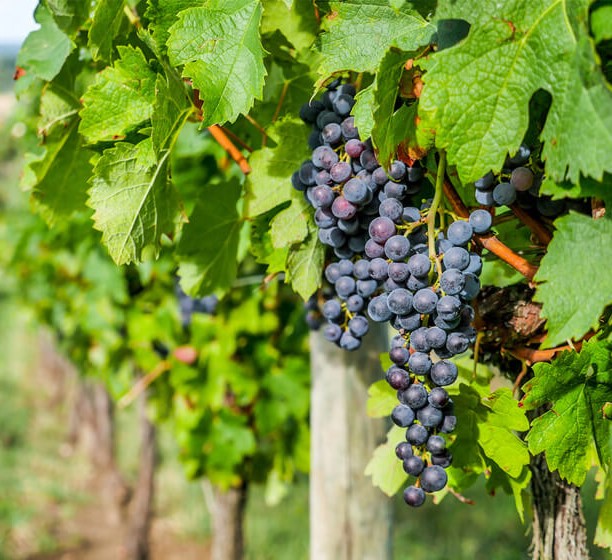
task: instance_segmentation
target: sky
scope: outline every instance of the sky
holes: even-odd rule
[[[33,18],[33,13],[38,1],[36,0],[0,0],[0,44],[21,44],[29,32],[38,27]]]

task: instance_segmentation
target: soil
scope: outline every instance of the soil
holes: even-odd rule
[[[108,513],[108,503],[104,500],[98,485],[92,481],[90,491],[90,500],[88,504],[80,508],[70,518],[58,521],[55,537],[59,543],[58,550],[52,553],[30,555],[26,560],[121,560],[125,558],[123,543],[125,522],[111,517]],[[176,534],[172,526],[161,517],[153,520],[150,540],[151,560],[208,560],[210,556],[210,543],[194,541]]]

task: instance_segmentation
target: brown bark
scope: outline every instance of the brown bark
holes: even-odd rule
[[[125,545],[125,559],[130,560],[148,560],[150,556],[149,543],[149,535],[152,518],[154,491],[154,478],[156,462],[156,429],[146,416],[146,397],[144,393],[139,400],[139,407],[141,431],[141,442],[138,478],[133,497],[130,504]]]
[[[386,560],[391,558],[391,501],[378,489],[374,487],[363,472],[375,448],[384,441],[388,426],[383,419],[371,419],[366,414],[367,391],[371,383],[382,378],[379,355],[388,350],[387,331],[385,326],[373,324],[359,351],[349,353],[326,341],[320,332],[311,333],[311,365],[312,375],[311,430],[310,519],[310,557],[314,560]]]
[[[587,535],[585,521],[582,509],[582,502],[579,488],[562,480],[557,472],[551,473],[548,469],[543,453],[532,459],[531,465],[532,477],[531,485],[533,497],[533,531],[531,549],[533,560],[589,560],[590,556],[587,546]]]
[[[206,501],[212,518],[212,533],[211,560],[242,560],[244,556],[244,517],[248,494],[248,487],[245,483],[238,487],[232,488],[226,491],[212,485],[207,485],[205,488],[210,496]]]

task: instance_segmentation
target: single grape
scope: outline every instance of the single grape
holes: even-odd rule
[[[305,103],[300,109],[299,115],[302,120],[308,124],[313,124],[316,120],[319,113],[325,109],[325,107],[323,103],[317,100],[313,100],[308,103]]]
[[[426,448],[432,455],[436,455],[438,456],[443,454],[446,450],[446,442],[444,438],[438,435],[433,435],[429,437],[429,438],[426,444]]]
[[[468,251],[462,247],[453,247],[444,252],[443,259],[444,266],[447,268],[455,268],[460,270],[464,270],[470,263],[470,256]]]
[[[369,329],[369,325],[368,320],[363,315],[357,315],[348,321],[348,327],[351,333],[356,337],[360,338],[366,335]]]
[[[483,234],[489,231],[492,225],[492,218],[491,214],[487,211],[483,209],[477,209],[472,212],[469,217],[469,222],[472,227],[473,231],[478,234]]]
[[[338,196],[332,204],[331,209],[334,216],[340,219],[349,220],[353,218],[357,213],[357,206],[350,202],[342,196]]]
[[[347,140],[354,139],[358,138],[358,131],[354,123],[354,117],[350,116],[346,118],[341,122],[342,133],[343,137]]]
[[[355,102],[354,98],[352,96],[345,94],[339,94],[334,98],[333,103],[333,107],[336,113],[341,116],[344,117],[348,116]]]
[[[432,382],[439,386],[448,386],[455,382],[458,376],[458,371],[457,367],[453,362],[443,359],[432,365],[430,375]]]
[[[454,296],[446,295],[439,299],[436,305],[436,310],[439,316],[443,319],[447,321],[451,321],[458,318],[461,310],[461,303],[459,299]]]
[[[447,451],[439,455],[431,455],[431,464],[439,466],[443,468],[448,468],[452,463],[452,454]]]
[[[320,228],[318,232],[318,236],[321,242],[326,245],[336,248],[340,247],[345,244],[346,240],[345,234],[337,227],[333,227],[329,228]]]
[[[298,172],[300,182],[307,186],[312,186],[316,184],[316,176],[318,171],[314,164],[310,161],[305,161],[301,166]]]
[[[436,408],[443,409],[448,403],[450,398],[446,390],[440,387],[433,387],[428,396],[428,400],[430,405]]]
[[[349,351],[354,351],[358,349],[361,344],[361,340],[349,332],[345,330],[342,334],[340,338],[339,344],[342,349]]]
[[[364,251],[366,256],[371,259],[376,258],[380,258],[385,256],[384,250],[384,246],[376,242],[372,239],[368,239],[365,245]],[[316,214],[315,216],[315,222],[316,220]]]
[[[338,294],[342,299],[346,299],[355,292],[356,287],[356,283],[354,279],[350,276],[342,276],[335,282],[335,289]]]
[[[440,289],[448,295],[455,295],[460,293],[463,289],[465,285],[465,279],[464,275],[460,270],[452,268],[447,268],[442,274],[440,278]]]
[[[333,202],[336,196],[333,190],[329,186],[325,185],[318,185],[313,188],[312,193],[312,202],[314,207],[319,208],[329,208]]]
[[[425,468],[421,474],[420,480],[422,489],[426,492],[435,492],[440,490],[445,487],[448,479],[446,472],[442,467],[435,465]]]
[[[370,236],[376,243],[383,244],[396,233],[396,227],[392,220],[387,217],[378,217],[372,221],[369,227],[369,232]]]
[[[418,456],[413,455],[403,460],[403,468],[406,473],[413,476],[419,476],[424,469],[425,465],[424,461]]]
[[[425,327],[420,327],[415,330],[411,333],[410,340],[410,345],[415,351],[420,352],[430,352],[431,347],[427,338],[427,333],[428,329]]]
[[[470,263],[464,272],[473,274],[477,276],[481,274],[482,268],[482,260],[480,256],[474,253],[470,253]]]
[[[396,199],[401,200],[406,196],[407,192],[407,186],[402,183],[397,183],[392,181],[388,181],[384,187],[384,192],[387,198],[392,198]]]
[[[360,228],[358,219],[355,217],[354,219],[348,220],[339,219],[337,224],[338,228],[349,236],[353,236],[357,234]]]
[[[473,229],[469,222],[464,220],[458,220],[449,225],[447,232],[447,239],[456,246],[462,246],[467,244],[470,240],[473,234]]]
[[[469,339],[462,333],[454,332],[449,334],[446,344],[446,348],[453,354],[459,354],[466,351],[469,346]]]
[[[404,390],[409,387],[411,382],[409,373],[403,369],[396,366],[393,366],[387,370],[386,375],[386,380],[389,385],[393,388],[397,390]]]
[[[415,416],[414,411],[409,407],[405,405],[400,404],[395,407],[392,412],[391,417],[392,421],[398,426],[405,428],[409,426],[414,422]]]
[[[374,279],[374,280],[383,281],[388,277],[388,262],[382,258],[377,257],[370,261],[370,270],[369,268],[370,277]]]
[[[345,146],[345,150],[348,155],[352,158],[359,158],[362,152],[366,149],[366,145],[357,138],[352,138],[346,142]]]
[[[484,176],[476,181],[474,184],[475,188],[479,190],[488,190],[492,188],[495,183],[495,177],[493,173],[489,172]]]
[[[429,431],[425,427],[420,424],[412,424],[406,432],[406,440],[412,445],[417,447],[425,444],[429,436]]]
[[[403,460],[413,455],[412,447],[409,443],[404,441],[397,444],[395,451],[396,455],[398,459]]]
[[[496,204],[500,206],[506,206],[510,205],[515,202],[516,198],[516,190],[512,184],[504,182],[496,186],[493,190],[493,198]]]
[[[418,222],[421,220],[421,216],[420,212],[418,208],[408,206],[404,208],[402,217],[403,221],[411,223]]]
[[[331,166],[330,173],[331,178],[335,183],[340,184],[345,182],[349,180],[352,175],[352,169],[349,163],[341,161]]]
[[[452,433],[455,429],[457,421],[456,416],[452,415],[446,415],[440,428],[440,431],[444,433]]]
[[[335,226],[337,222],[337,218],[332,214],[331,210],[324,208],[318,208],[315,212],[315,224],[320,228],[329,228]]]
[[[427,278],[419,278],[411,275],[408,280],[406,284],[408,289],[413,292],[417,292],[418,291],[429,287],[429,283]]]
[[[338,155],[331,147],[323,145],[315,149],[312,154],[312,162],[316,167],[321,168],[325,170],[329,170],[332,166],[338,162]],[[336,126],[339,130],[339,125],[327,125],[330,126]]]
[[[378,288],[378,284],[376,280],[371,279],[369,280],[357,280],[356,285],[357,294],[364,298],[368,298],[372,296]]]
[[[442,411],[428,404],[422,408],[417,411],[417,418],[422,425],[427,428],[434,428],[438,426],[442,423],[444,416]]]
[[[445,347],[447,336],[446,332],[438,327],[434,326],[430,327],[426,330],[426,339],[429,346],[434,349]]]
[[[316,126],[321,130],[327,125],[331,123],[335,123],[339,124],[342,122],[342,118],[336,114],[332,111],[325,110],[320,112],[316,119]]]
[[[423,278],[427,277],[431,269],[432,264],[428,256],[421,254],[414,254],[408,261],[408,267],[412,275],[419,278]]]
[[[389,352],[389,356],[392,362],[400,366],[404,366],[408,361],[410,354],[407,348],[403,347],[392,348]]]
[[[335,343],[339,341],[343,331],[339,325],[330,323],[324,327],[323,334],[326,339],[327,340]]]
[[[426,495],[422,488],[417,487],[412,485],[406,488],[403,494],[404,500],[409,506],[414,507],[418,507],[422,506],[425,500]]]
[[[416,383],[407,388],[403,393],[403,397],[405,404],[414,410],[420,409],[426,405],[428,401],[428,394],[427,390],[421,383]]]
[[[481,205],[486,206],[492,206],[496,203],[493,197],[493,190],[476,190],[474,194],[477,202]]]
[[[364,298],[357,294],[352,294],[346,299],[347,309],[352,313],[357,313],[363,310],[365,305]]]
[[[367,203],[372,195],[364,182],[357,178],[353,178],[345,183],[343,190],[343,196],[350,202],[354,204],[361,205]]]
[[[410,369],[414,374],[419,375],[426,375],[430,372],[432,365],[431,359],[427,353],[421,352],[415,352],[411,354],[408,364]]]
[[[322,309],[322,315],[327,319],[331,321],[335,321],[339,319],[342,315],[342,311],[340,302],[334,299],[332,299],[325,302]]]
[[[380,216],[388,218],[396,223],[400,222],[403,214],[403,206],[401,202],[396,198],[388,198],[381,202],[379,209]]]
[[[353,272],[356,278],[362,280],[368,279],[370,278],[369,274],[369,270],[370,264],[368,260],[364,259],[360,259],[354,263]]]
[[[528,168],[524,167],[518,167],[512,171],[510,181],[512,185],[516,190],[521,192],[529,190],[532,186],[534,182],[534,175],[532,171]]]
[[[475,298],[478,294],[480,290],[480,282],[478,278],[475,274],[469,273],[465,273],[465,280],[466,280],[464,288],[460,294],[460,297],[465,301],[469,301]]]
[[[390,292],[387,298],[387,305],[391,313],[399,315],[408,315],[412,310],[412,303],[413,297],[411,292],[403,288],[399,288]]]
[[[393,280],[394,282],[401,283],[406,281],[410,275],[409,269],[407,264],[402,262],[393,262],[389,264],[388,271],[389,278]]]
[[[376,156],[372,150],[366,149],[360,156],[359,161],[362,167],[368,171],[373,172],[379,165]]]
[[[368,314],[373,321],[378,322],[383,322],[387,321],[392,318],[392,313],[389,309],[387,305],[387,294],[381,294],[381,295],[374,297],[370,302],[368,306]]]
[[[417,291],[413,298],[413,306],[416,311],[423,314],[430,314],[436,309],[436,305],[438,301],[438,297],[433,290],[428,288],[424,288]]]
[[[402,316],[398,316],[397,320],[401,328],[409,332],[412,332],[417,329],[421,326],[421,317],[419,313],[413,313],[413,314]]]
[[[408,239],[402,235],[395,235],[386,241],[384,248],[386,256],[390,259],[397,262],[405,259],[408,255],[410,251],[410,243]]]
[[[325,269],[324,274],[326,279],[333,285],[343,274],[339,264],[337,263],[330,263]]]

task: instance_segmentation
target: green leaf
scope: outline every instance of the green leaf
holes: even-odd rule
[[[413,109],[403,105],[395,112],[395,106],[405,62],[410,56],[406,53],[392,48],[385,56],[381,63],[375,86],[374,97],[374,126],[372,130],[372,139],[378,150],[379,161],[385,168],[389,165],[400,143],[405,139],[410,128],[406,123],[413,123],[416,115]]]
[[[358,129],[361,138],[370,138],[374,124],[374,96],[376,83],[375,81],[369,86],[363,89],[358,92],[355,98],[355,104],[351,112],[355,120],[355,125]]]
[[[265,213],[291,200],[293,188],[291,184],[291,176],[310,155],[310,151],[308,147],[308,129],[300,119],[290,117],[279,120],[268,132],[269,137],[277,143],[275,148],[265,147],[254,152],[249,159],[252,170],[246,180],[246,215],[252,217]]]
[[[145,17],[151,22],[149,27],[152,31],[153,38],[162,51],[165,51],[170,28],[177,20],[180,13],[184,10],[202,5],[202,0],[147,0],[147,8],[145,12]]]
[[[261,24],[261,33],[264,34],[280,31],[287,40],[299,51],[309,49],[312,45],[318,31],[318,25],[315,16],[315,12],[312,5],[307,2],[287,3],[287,0],[269,0],[265,2],[263,16]]]
[[[425,85],[420,102],[420,113],[429,128],[436,130],[436,145],[447,150],[450,163],[455,165],[463,182],[475,181],[489,171],[501,169],[507,152],[514,153],[518,148],[528,128],[530,98],[541,88],[551,94],[552,102],[541,136],[545,143],[543,153],[547,172],[556,182],[567,178],[576,183],[581,173],[600,180],[604,171],[612,171],[612,161],[609,157],[612,147],[612,94],[597,64],[598,58],[588,31],[588,1],[580,0],[569,6],[557,0],[542,0],[526,3],[516,0],[506,0],[500,3],[489,0],[477,3],[457,3],[446,10],[446,17],[461,19],[467,12],[472,26],[467,38],[454,47],[437,52],[424,65],[428,71],[424,76]]]
[[[225,184],[211,185],[206,189],[205,196],[195,207],[184,230],[177,251],[181,264],[179,273],[183,289],[191,295],[208,295],[218,288],[228,289],[236,277],[237,269],[237,256],[240,233],[243,221],[238,212],[237,205],[242,193],[241,185],[236,179]]]
[[[173,233],[180,211],[179,202],[176,191],[168,180],[168,152],[164,153],[159,160],[154,151],[151,139],[146,139],[138,144],[118,143],[113,148],[105,150],[102,156],[95,165],[88,204],[94,209],[95,228],[103,232],[103,242],[107,245],[110,255],[117,264],[125,264],[144,260],[143,252],[151,250],[155,256],[159,253],[161,235]]]
[[[386,0],[349,0],[342,2],[330,2],[331,11],[325,22],[326,31],[321,38],[321,51],[323,56],[320,72],[324,78],[336,72],[347,70],[359,72],[375,72],[389,47],[396,47],[405,51],[415,50],[419,47],[428,44],[435,28],[425,20],[409,5],[405,5],[398,9],[389,6]]]
[[[312,208],[305,200],[301,193],[292,188],[292,203],[288,208],[279,212],[271,221],[270,226],[271,238],[274,248],[281,249],[289,245],[298,243],[302,241],[308,236],[309,230],[308,224],[312,219]]]
[[[568,339],[579,338],[592,328],[597,329],[599,325],[598,320],[606,305],[612,302],[612,247],[609,242],[612,231],[612,220],[608,219],[593,220],[591,217],[572,212],[555,221],[556,232],[535,278],[539,283],[534,299],[543,304],[542,314],[547,320],[548,335],[546,341],[547,346],[554,346]],[[596,289],[585,292],[585,286],[594,286]],[[576,280],[575,271],[580,271],[580,281]],[[596,266],[593,261],[593,255],[597,256]]]
[[[85,22],[88,19],[91,2],[88,0],[46,0],[45,4],[52,14],[59,28],[70,36],[74,36],[78,30]]]
[[[497,488],[502,488],[504,492],[513,496],[516,509],[522,523],[525,523],[525,509],[529,506],[530,500],[530,491],[531,472],[528,466],[524,466],[518,477],[511,477],[494,464],[491,467],[491,473],[486,484],[487,491],[493,495]]]
[[[253,0],[208,0],[206,7],[191,8],[182,12],[178,21],[169,29],[168,52],[172,65],[184,65],[183,75],[192,79],[194,88],[198,89],[203,105],[203,126],[233,121],[242,113],[248,113],[256,98],[261,99],[266,72],[263,62],[264,53],[259,36],[259,27],[262,11],[260,2]]]
[[[606,477],[606,482],[604,500],[600,508],[594,539],[593,543],[600,547],[608,549],[612,551],[612,477],[608,474]]]
[[[277,249],[273,248],[269,226],[269,220],[266,215],[262,215],[251,221],[251,225],[250,234],[251,234],[250,245],[251,251],[258,263],[267,265],[266,274],[272,274],[284,271],[288,253],[288,247]]]
[[[152,130],[151,137],[154,149],[159,154],[173,147],[188,118],[191,114],[193,107],[186,96],[183,84],[171,78],[167,79],[165,75],[158,73],[155,88],[155,98],[151,120]]]
[[[40,29],[31,32],[25,40],[17,57],[17,64],[42,79],[50,81],[59,73],[68,57],[76,45],[69,37],[62,32],[47,9],[43,5],[39,5],[35,14],[36,21],[40,24]]]
[[[401,487],[407,480],[408,476],[403,469],[402,462],[398,460],[395,454],[395,448],[400,441],[405,441],[405,430],[394,425],[387,434],[387,438],[386,442],[377,447],[366,467],[364,475],[372,477],[372,484],[380,489],[388,496],[392,496],[396,494]]]
[[[386,380],[383,379],[371,384],[368,390],[367,411],[368,416],[375,418],[388,417],[391,413],[394,407],[398,404],[397,399],[396,391],[390,387]]]
[[[558,470],[561,477],[579,486],[584,482],[587,472],[592,465],[593,450],[597,452],[601,464],[607,469],[612,461],[610,446],[610,422],[603,417],[602,409],[606,402],[612,400],[612,356],[610,343],[601,341],[584,342],[580,353],[564,352],[551,363],[541,363],[534,365],[534,378],[522,386],[525,393],[522,403],[527,411],[551,404],[551,409],[533,421],[527,439],[531,453],[546,452],[546,461],[551,471]]]
[[[612,39],[612,5],[599,5],[591,14],[591,27],[594,39],[596,43],[606,40]]]
[[[325,247],[319,240],[316,232],[316,228],[311,226],[309,229],[309,235],[301,244],[295,245],[290,247],[286,264],[287,282],[290,282],[294,290],[305,300],[309,298],[318,288],[321,284],[322,271],[325,257]]]
[[[83,98],[83,108],[80,114],[82,120],[78,130],[92,143],[121,139],[130,131],[135,129],[150,118],[153,111],[153,103],[155,99],[155,86],[157,75],[151,69],[141,50],[130,46],[125,47],[119,46],[117,50],[120,57],[112,67],[108,67],[98,75],[95,83],[88,89]]]
[[[113,48],[113,42],[118,33],[125,18],[124,10],[125,0],[104,0],[97,3],[92,19],[92,23],[88,35],[88,46],[91,51],[94,60],[110,61]]]
[[[38,211],[50,227],[55,225],[60,221],[70,216],[73,212],[85,208],[87,185],[92,169],[89,159],[93,154],[84,148],[82,139],[78,133],[76,118],[67,130],[60,130],[47,139],[45,154],[41,159],[30,164],[30,168],[36,176],[36,182],[32,187],[32,198]]]

